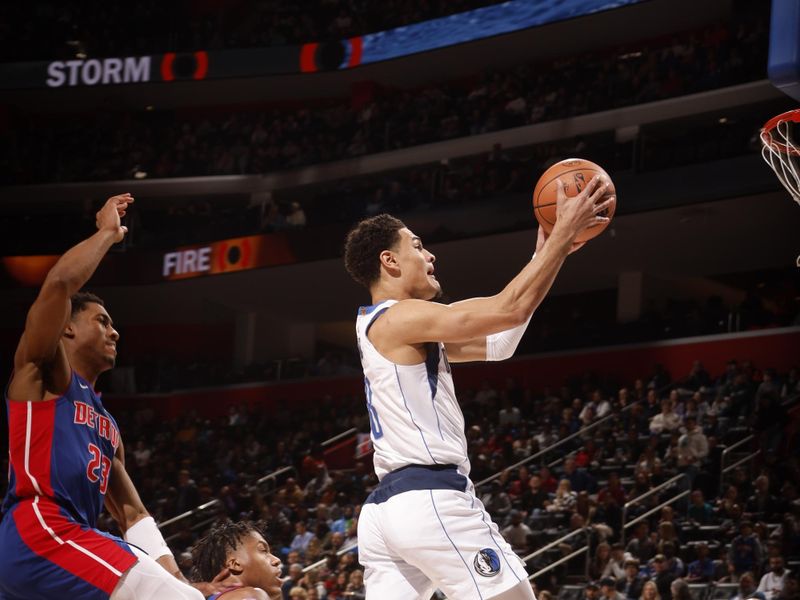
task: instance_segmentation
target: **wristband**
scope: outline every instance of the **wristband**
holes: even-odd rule
[[[148,554],[152,558],[156,560],[161,557],[167,555],[173,556],[173,554],[167,545],[152,516],[148,516],[138,521],[126,531],[124,537],[125,541],[139,548]]]

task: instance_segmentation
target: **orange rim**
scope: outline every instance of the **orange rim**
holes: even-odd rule
[[[796,123],[800,123],[800,109],[794,109],[775,116],[766,122],[762,128],[760,136],[763,143],[778,151],[788,155],[796,156],[800,156],[800,150],[792,147],[785,143],[778,141],[773,138],[772,132],[781,122],[791,121]]]

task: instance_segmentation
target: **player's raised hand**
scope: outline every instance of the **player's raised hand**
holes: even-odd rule
[[[608,188],[608,184],[600,181],[600,177],[594,176],[578,195],[570,198],[566,196],[563,182],[559,179],[557,183],[557,214],[555,227],[562,227],[573,241],[580,232],[593,225],[610,221],[608,217],[602,216],[604,211],[612,205],[613,197],[598,204],[599,200],[604,196]]]
[[[99,230],[110,230],[115,234],[114,241],[121,242],[128,230],[127,227],[121,225],[121,218],[125,216],[128,206],[135,201],[133,197],[130,193],[126,193],[110,197],[104,205],[96,214],[96,225]]]

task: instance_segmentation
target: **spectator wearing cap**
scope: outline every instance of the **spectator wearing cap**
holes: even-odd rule
[[[607,577],[600,581],[601,594],[600,599],[603,600],[625,600],[625,597],[617,590],[615,578]]]
[[[779,556],[774,556],[770,558],[770,571],[763,575],[758,586],[757,590],[763,593],[767,600],[772,600],[781,594],[784,588],[786,579],[789,571],[785,569],[783,557]]]
[[[729,551],[729,562],[736,574],[740,575],[745,572],[755,572],[761,562],[762,548],[757,536],[753,533],[753,527],[751,521],[741,521],[739,529],[740,534],[732,540]]]
[[[629,600],[637,600],[642,594],[642,589],[646,580],[639,573],[640,562],[634,558],[630,558],[625,561],[625,573],[624,577],[617,580],[617,589],[621,592],[623,596]]]
[[[595,582],[591,581],[584,587],[584,600],[599,600],[599,594],[600,596],[599,587]]]
[[[707,543],[703,542],[696,546],[696,554],[697,558],[689,564],[686,580],[690,583],[701,583],[712,582],[714,575],[714,561],[709,558],[710,551]]]
[[[671,585],[676,578],[672,571],[670,570],[667,558],[664,554],[657,554],[653,559],[652,565],[654,574],[652,578],[656,585],[659,594],[662,600],[672,600]]]

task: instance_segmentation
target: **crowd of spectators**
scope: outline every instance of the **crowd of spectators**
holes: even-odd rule
[[[778,561],[798,556],[800,536],[796,481],[800,475],[792,439],[784,437],[788,406],[799,391],[797,371],[783,376],[731,361],[723,374],[713,379],[698,362],[686,377],[675,383],[662,367],[628,386],[595,377],[578,378],[557,391],[523,389],[510,380],[500,389],[488,383],[462,395],[474,481],[502,473],[496,480],[479,488],[479,495],[506,537],[522,556],[572,529],[584,532],[528,564],[532,570],[543,566],[589,542],[591,546],[590,578],[612,599],[612,589],[634,600],[647,580],[652,580],[660,597],[671,600],[676,577],[694,583],[719,581],[746,585],[751,577],[779,597],[773,577],[781,577]],[[174,514],[195,503],[220,496],[228,518],[259,517],[271,521],[271,544],[282,550],[292,587],[315,588],[316,595],[333,598],[360,582],[355,552],[342,551],[357,542],[355,535],[359,505],[375,481],[367,461],[359,460],[351,471],[328,471],[315,443],[349,426],[367,427],[359,402],[351,399],[338,403],[326,400],[299,424],[288,413],[269,418],[270,434],[285,438],[274,442],[259,427],[266,427],[265,417],[241,407],[213,427],[195,425],[198,435],[209,430],[196,444],[208,446],[210,465],[186,441],[192,418],[161,437],[178,470],[160,481],[178,481],[177,493],[163,494],[163,483],[144,486],[149,499],[164,509],[163,516]],[[621,541],[621,505],[680,472],[686,474],[692,501],[677,504],[642,522]],[[721,489],[718,469],[722,447],[753,431],[764,454],[756,469],[738,468]],[[292,463],[297,473],[264,498],[246,487],[263,470]],[[590,434],[580,435],[541,462],[515,468],[509,466],[607,416],[612,418]],[[536,582],[541,590],[554,590],[558,581],[578,581],[584,574],[573,562]],[[628,521],[683,489],[678,485],[632,508]],[[217,472],[235,480],[221,488]],[[324,559],[321,567],[304,573],[303,568]],[[192,543],[185,530],[175,542]],[[214,451],[215,438],[225,440],[221,451]],[[150,423],[133,433],[150,435]],[[329,423],[327,430],[312,430]]]
[[[122,3],[89,4],[76,0],[65,2],[48,1],[13,5],[4,2],[0,7],[0,55],[5,62],[141,55],[171,52],[293,45],[316,41],[335,40],[393,28],[493,4],[498,0],[384,0],[378,3],[361,0],[324,0],[300,4],[283,0],[262,0],[258,2],[232,1],[221,3],[187,0],[165,3],[154,0],[143,0],[137,3],[136,10]]]
[[[764,78],[768,34],[766,17],[754,18],[749,12],[744,19],[627,48],[561,58],[547,64],[525,64],[509,71],[492,71],[466,81],[446,83],[415,90],[376,90],[373,97],[355,106],[350,103],[289,110],[257,107],[229,112],[188,113],[156,110],[120,113],[99,112],[67,118],[40,116],[15,118],[13,129],[4,135],[0,160],[2,183],[58,182],[153,177],[171,177],[270,172],[532,124],[652,101]]]
[[[590,562],[575,558],[534,581],[541,595],[553,594],[565,583],[581,585],[580,598],[598,599],[598,588],[608,600],[681,600],[683,582],[738,585],[747,598],[757,585],[767,600],[794,598],[800,545],[800,506],[797,484],[800,479],[795,422],[800,386],[798,371],[782,374],[731,360],[723,373],[712,377],[698,360],[688,374],[675,380],[659,365],[647,376],[629,383],[591,373],[570,379],[561,388],[524,389],[511,379],[500,385],[490,382],[461,392],[473,481],[495,478],[478,486],[478,495],[514,548],[523,556],[570,531],[577,533],[526,564],[531,572],[589,544]],[[254,405],[232,407],[226,416],[208,420],[191,409],[175,420],[160,418],[152,406],[117,413],[128,455],[126,464],[147,506],[160,522],[217,498],[217,508],[164,529],[184,568],[190,566],[190,547],[213,519],[263,519],[269,523],[269,542],[283,560],[287,576],[284,598],[342,598],[346,592],[363,593],[363,577],[357,562],[357,521],[361,503],[376,482],[368,455],[354,459],[351,468],[329,470],[322,442],[351,427],[365,433],[370,425],[358,398],[325,398],[301,407],[288,402],[268,414]],[[737,467],[729,476],[720,477],[721,450],[751,432],[757,440],[740,448],[745,455],[760,448],[760,456]],[[622,512],[623,505],[680,473],[683,479]],[[644,513],[683,490],[691,491],[690,500],[680,500],[645,518]],[[292,469],[265,485],[254,485],[259,477],[287,466]],[[538,451],[564,440],[559,450],[537,456]],[[641,516],[641,521],[624,533],[622,523]],[[113,530],[113,522],[106,517],[102,524]]]

